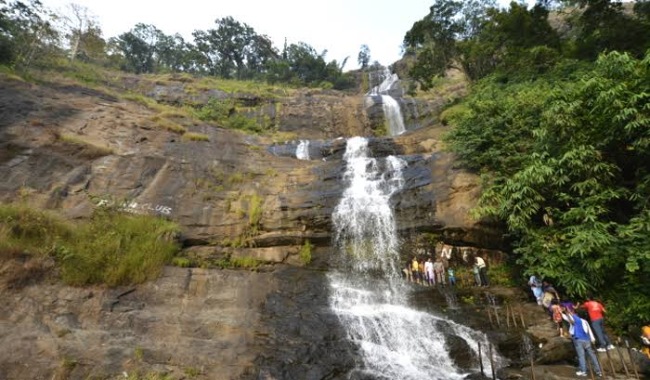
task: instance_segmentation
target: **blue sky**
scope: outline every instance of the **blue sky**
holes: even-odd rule
[[[192,41],[191,32],[198,29],[203,30],[213,28],[215,19],[229,16],[252,27],[257,33],[269,36],[277,48],[281,49],[286,38],[289,43],[306,42],[320,52],[327,50],[326,61],[336,60],[340,63],[349,56],[345,70],[357,68],[357,56],[362,43],[370,47],[371,62],[376,60],[386,66],[400,58],[400,47],[404,35],[415,22],[426,15],[434,0],[331,0],[314,2],[307,0],[185,0],[181,1],[155,0],[40,0],[49,8],[65,11],[71,2],[87,7],[91,14],[95,15],[101,26],[105,37],[116,36],[131,29],[138,22],[154,25],[167,34],[180,33],[187,40]],[[501,0],[505,4],[510,2]]]

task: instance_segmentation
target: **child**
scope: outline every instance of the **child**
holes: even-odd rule
[[[454,271],[451,267],[447,269],[448,274],[448,278],[450,286],[455,286],[456,282],[455,273],[454,275]]]
[[[564,336],[563,330],[563,326],[562,307],[559,303],[558,300],[555,299],[551,301],[550,311],[552,315],[552,320],[557,324],[560,338]]]

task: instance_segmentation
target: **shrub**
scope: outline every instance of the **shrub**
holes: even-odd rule
[[[440,115],[440,121],[443,125],[447,125],[454,124],[456,120],[461,119],[469,110],[465,104],[458,104],[445,109]]]
[[[104,284],[114,286],[139,283],[156,278],[165,264],[170,262],[173,256],[179,249],[175,239],[178,229],[177,225],[169,221],[151,216],[126,214],[122,214],[112,210],[98,210],[88,222],[72,224],[45,212],[31,209],[23,205],[0,205],[0,252],[6,257],[8,253],[23,254],[45,258],[53,256],[60,267],[62,279],[69,285]],[[35,265],[34,270],[38,271],[39,267]]]
[[[310,242],[310,240],[306,240],[304,244],[302,246],[299,252],[299,256],[302,263],[306,265],[310,263],[312,259],[312,252],[313,246]]]
[[[234,105],[232,100],[223,100],[211,98],[208,103],[199,108],[196,112],[196,117],[203,121],[210,121],[223,122],[223,120],[227,119],[230,114],[234,109]]]
[[[171,264],[178,267],[185,268],[190,267],[192,264],[191,260],[187,258],[183,257],[174,257],[172,260]]]
[[[6,204],[0,206],[0,251],[21,251],[36,256],[45,256],[55,251],[60,244],[64,241],[70,240],[73,235],[73,229],[71,224],[67,223],[51,214],[44,212],[34,210],[24,205]]]
[[[263,262],[257,259],[249,257],[234,258],[232,257],[228,257],[214,261],[207,261],[201,264],[205,267],[216,267],[224,269],[232,269],[236,268],[245,269],[255,269],[259,267]]]
[[[169,131],[175,133],[182,135],[186,133],[187,129],[183,126],[161,115],[157,115],[150,118],[151,121],[155,123],[158,128],[161,128]]]
[[[171,222],[150,216],[123,214],[108,210],[101,210],[96,212],[89,223],[81,226],[76,233],[78,237],[56,255],[61,264],[63,280],[68,284],[79,285],[102,283],[113,286],[139,283],[156,278],[164,265],[170,262],[173,256],[178,250],[178,245],[170,237],[177,233],[177,226]]]

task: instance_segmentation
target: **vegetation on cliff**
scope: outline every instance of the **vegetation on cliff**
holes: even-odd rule
[[[540,2],[530,10],[513,2],[508,10],[474,7],[451,1],[442,1],[407,34],[407,42],[418,57],[412,72],[427,87],[427,80],[458,63],[473,82],[471,93],[463,102],[445,113],[445,120],[455,127],[448,137],[449,145],[466,167],[485,175],[485,188],[477,214],[497,218],[507,223],[518,263],[527,271],[551,279],[577,300],[591,293],[603,298],[608,307],[608,319],[620,329],[637,326],[650,320],[650,253],[650,106],[650,22],[647,2],[636,2],[633,13],[614,1],[576,1],[575,8],[550,9]],[[444,61],[429,61],[427,49],[442,49],[450,56]],[[561,27],[551,27],[552,16],[568,12]],[[536,33],[543,30],[544,38],[525,38]],[[453,18],[464,10],[464,18]]]
[[[60,270],[60,275],[64,282],[71,285],[105,284],[111,286],[134,284],[157,278],[165,264],[171,263],[172,258],[179,249],[176,237],[179,228],[176,224],[161,218],[117,212],[118,211],[98,208],[90,220],[76,223],[65,221],[56,216],[21,205],[0,205],[0,257],[8,258],[12,254],[29,256],[36,260],[53,259]],[[25,269],[25,273],[14,273],[13,284],[18,285],[23,281],[33,281],[38,279],[32,278],[38,271],[32,267]],[[25,278],[19,279],[22,274]]]

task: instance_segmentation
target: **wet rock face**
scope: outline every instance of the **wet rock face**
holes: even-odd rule
[[[343,379],[357,361],[355,351],[328,305],[327,283],[323,273],[288,267],[279,268],[271,273],[240,271],[167,268],[161,278],[154,282],[135,287],[110,290],[99,288],[82,289],[56,285],[31,285],[19,293],[5,289],[0,290],[3,301],[0,311],[3,320],[11,323],[12,328],[3,329],[0,338],[0,373],[3,379],[48,379],[64,376],[69,379],[112,378],[123,373],[166,373],[175,378],[183,378],[189,369],[201,379],[258,379],[262,378]]]
[[[282,280],[279,287],[267,298],[263,310],[263,321],[269,329],[270,335],[258,338],[260,344],[274,348],[256,358],[256,365],[259,370],[259,378],[284,379],[346,379],[348,374],[359,361],[358,348],[347,339],[347,334],[340,324],[338,318],[329,306],[328,282],[324,273],[300,270],[296,268],[288,268],[277,274]]]
[[[448,353],[457,367],[466,371],[475,368],[478,362],[478,358],[474,356],[467,342],[463,339],[455,335],[446,336],[445,346]]]

